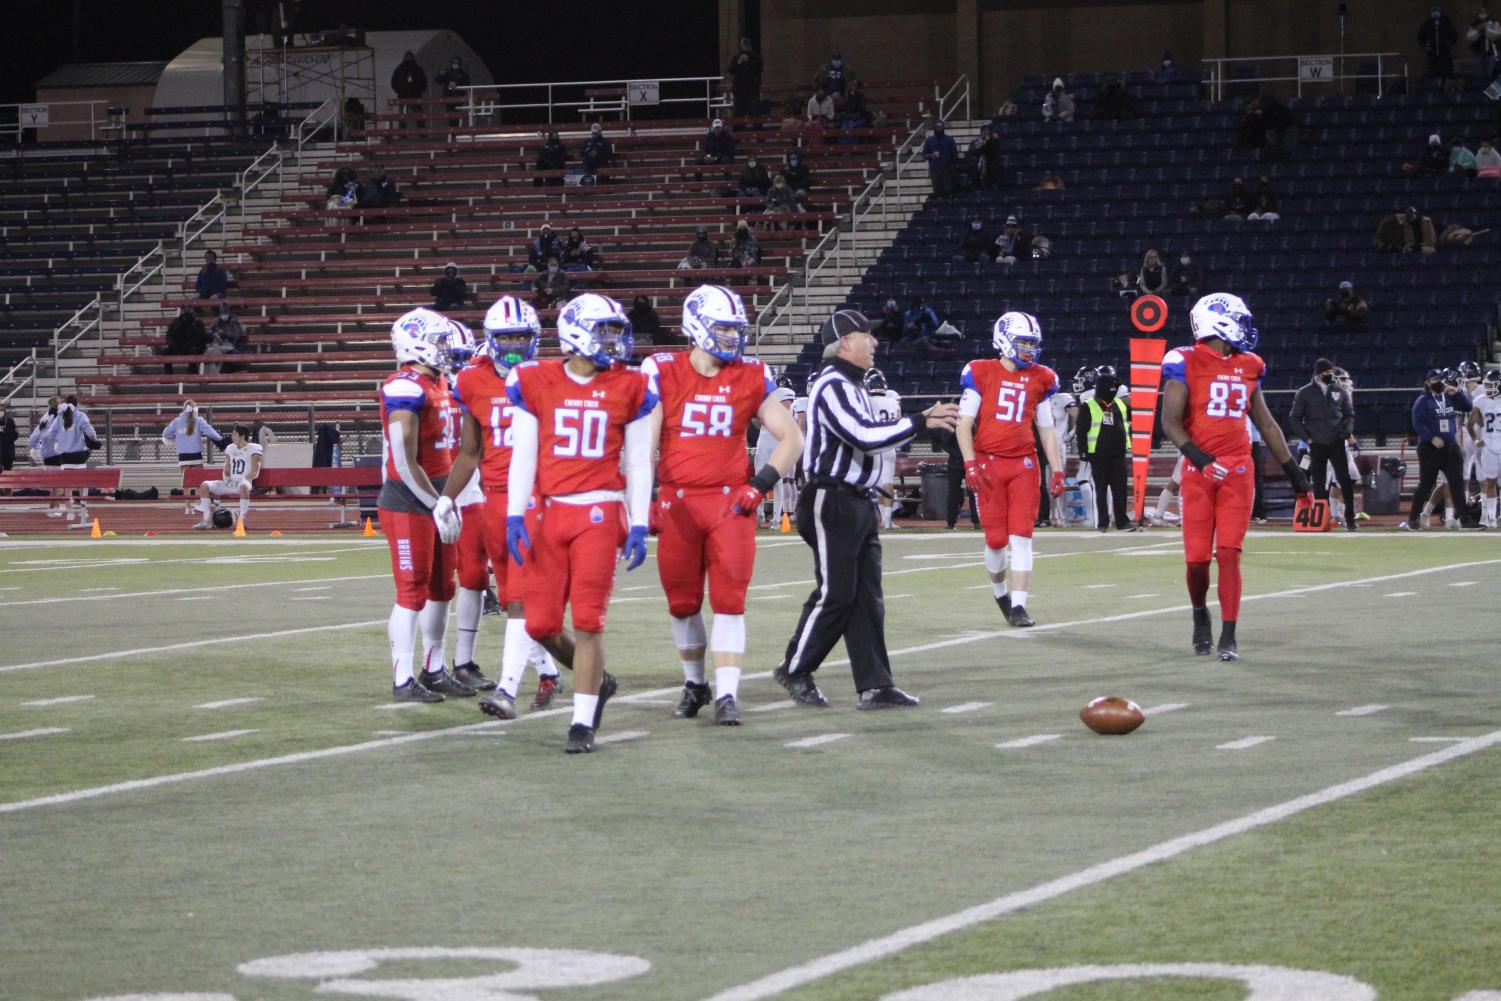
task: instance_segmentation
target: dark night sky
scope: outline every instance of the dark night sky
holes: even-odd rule
[[[307,0],[301,4],[300,28],[314,31],[344,23],[369,30],[444,28],[457,32],[484,59],[498,82],[627,78],[648,73],[653,76],[711,75],[720,71],[717,46],[717,4],[711,0],[572,0],[566,3],[530,0],[458,0],[432,8],[418,0]],[[221,35],[222,15],[219,0],[60,0],[5,4],[6,58],[0,62],[0,103],[32,101],[34,81],[73,58],[73,6],[80,8],[79,55],[82,61],[169,60],[201,37]]]

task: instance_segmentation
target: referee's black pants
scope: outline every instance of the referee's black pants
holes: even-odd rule
[[[1451,501],[1455,506],[1462,522],[1467,527],[1473,527],[1464,487],[1462,451],[1458,444],[1447,444],[1442,448],[1434,447],[1430,441],[1420,441],[1417,450],[1419,462],[1419,482],[1414,492],[1408,522],[1417,525],[1420,513],[1434,490],[1439,473],[1443,473],[1450,490]]]
[[[1355,511],[1354,502],[1354,484],[1349,472],[1349,463],[1345,440],[1326,445],[1311,441],[1309,445],[1310,466],[1309,476],[1315,498],[1328,499],[1328,481],[1327,466],[1332,463],[1335,476],[1340,487],[1347,519],[1353,519]]]
[[[1108,528],[1113,507],[1116,528],[1123,531],[1131,527],[1127,501],[1127,457],[1123,454],[1110,454],[1097,452],[1088,458],[1095,489],[1096,511],[1097,516],[1096,527],[1102,531]]]
[[[813,549],[817,586],[809,595],[787,649],[785,663],[789,675],[810,674],[816,671],[840,638],[844,638],[857,692],[893,685],[884,633],[884,605],[882,593],[882,553],[875,506],[863,492],[811,484],[799,496],[797,522],[799,535]]]

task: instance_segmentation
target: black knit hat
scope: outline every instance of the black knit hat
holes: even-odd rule
[[[820,333],[821,344],[827,345],[835,343],[843,336],[859,332],[868,332],[872,330],[872,324],[862,313],[853,309],[840,309],[828,318],[822,326]]]

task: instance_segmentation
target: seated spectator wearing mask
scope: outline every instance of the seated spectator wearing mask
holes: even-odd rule
[[[1461,138],[1456,137],[1452,140],[1448,164],[1448,174],[1463,174],[1469,177],[1476,177],[1478,173],[1478,162],[1475,154],[1468,150]]]
[[[714,268],[719,266],[720,251],[716,243],[710,239],[707,227],[701,225],[696,228],[696,236],[679,268],[684,269]]]
[[[537,171],[560,172],[566,170],[568,154],[557,130],[546,132],[543,143],[539,149],[535,167]],[[534,181],[535,186],[563,186],[565,182],[562,176],[538,178]]]
[[[597,122],[590,125],[590,134],[581,148],[580,157],[585,173],[592,177],[613,161],[613,146],[603,133],[601,124]]]
[[[1478,177],[1501,177],[1501,152],[1495,149],[1491,140],[1482,141],[1475,155]]]
[[[1257,191],[1252,195],[1252,210],[1245,218],[1250,221],[1258,221],[1275,222],[1280,219],[1277,196],[1268,177],[1264,176],[1259,178]]]
[[[895,298],[888,298],[881,309],[879,321],[873,332],[880,342],[895,342],[901,340],[904,334],[904,314]]]
[[[569,298],[571,287],[567,274],[563,271],[558,257],[552,256],[547,260],[545,270],[539,273],[534,282],[534,305],[538,310],[547,309]]]
[[[199,355],[203,354],[209,342],[208,333],[196,311],[191,306],[183,306],[166,331],[165,353],[169,355]],[[197,364],[188,364],[185,368],[189,374],[196,374],[198,370]],[[164,363],[164,372],[169,375],[174,374],[173,363]]]
[[[738,220],[735,233],[729,248],[729,266],[739,268],[752,268],[759,264],[761,257],[761,250],[759,244],[746,219]]]
[[[450,261],[445,266],[443,274],[435,282],[432,289],[433,309],[441,312],[463,308],[468,297],[468,289],[466,281],[460,276],[457,264]]]
[[[1243,178],[1237,176],[1233,181],[1230,189],[1223,201],[1222,209],[1224,218],[1228,220],[1244,220],[1254,208],[1254,201],[1250,193],[1247,189]]]
[[[1428,139],[1428,143],[1419,157],[1416,168],[1418,174],[1425,176],[1439,176],[1448,172],[1449,164],[1449,156],[1442,144],[1441,137],[1437,134],[1431,134]]]
[[[765,166],[755,157],[749,157],[738,179],[738,189],[741,197],[753,197],[764,198],[772,185],[771,178]]]
[[[548,259],[555,257],[561,259],[563,252],[563,244],[554,233],[549,223],[543,223],[528,247],[528,259],[527,272],[538,272],[544,270]]]
[[[965,232],[961,245],[961,254],[955,259],[974,266],[976,273],[980,272],[984,264],[994,263],[996,251],[994,243],[995,238],[986,230],[981,219],[973,218]]]
[[[574,227],[570,231],[567,239],[563,246],[561,261],[563,269],[571,272],[596,270],[599,266],[599,256],[596,248],[585,239],[580,228]]]
[[[234,282],[233,276],[225,269],[219,265],[217,255],[214,251],[210,250],[205,252],[203,265],[195,279],[195,289],[196,297],[201,300],[224,299]]]
[[[1042,116],[1045,121],[1070,122],[1074,120],[1076,108],[1074,98],[1066,92],[1061,77],[1054,79],[1051,89],[1044,99],[1042,107]]]
[[[788,184],[786,178],[779,173],[773,179],[771,187],[766,195],[765,212],[769,214],[793,214],[803,211],[801,206],[797,202],[795,192]]]
[[[806,116],[808,121],[826,124],[831,124],[834,118],[835,111],[833,99],[820,87],[815,92],[807,103]]]
[[[733,137],[721,118],[715,118],[701,145],[701,153],[700,162],[721,165],[730,164],[735,160],[736,146]]]
[[[808,168],[797,151],[793,150],[787,154],[785,164],[781,172],[796,195],[801,200],[806,200],[812,189],[811,175]]]
[[[1169,294],[1197,300],[1203,287],[1203,271],[1187,251],[1180,255],[1177,267],[1174,268],[1169,287]]]
[[[399,203],[400,199],[399,187],[387,176],[383,164],[375,164],[371,176],[360,189],[358,204],[360,208],[381,208],[393,206]]]
[[[1347,280],[1339,282],[1337,296],[1326,300],[1325,318],[1326,324],[1331,330],[1343,330],[1349,332],[1358,332],[1364,329],[1369,312],[1369,304],[1358,295],[1351,281]]]
[[[1011,267],[1019,259],[1029,259],[1031,255],[1031,238],[1022,228],[1016,215],[1012,215],[1007,218],[1002,233],[993,241],[996,249],[995,259],[997,263]]]
[[[230,304],[226,301],[220,304],[219,316],[213,327],[209,331],[210,342],[204,353],[206,358],[213,356],[222,356],[242,353],[248,339],[239,321],[231,315]],[[239,370],[240,366],[219,363],[213,364],[206,361],[203,367],[205,374],[217,374],[221,372],[233,372]]]
[[[650,345],[656,343],[660,338],[662,330],[661,320],[649,297],[640,294],[634,299],[632,307],[628,314],[632,327],[633,335],[637,343]]]

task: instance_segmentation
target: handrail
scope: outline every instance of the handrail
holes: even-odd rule
[[[1201,61],[1209,67],[1207,83],[1212,100],[1222,102],[1226,85],[1296,82],[1297,96],[1301,97],[1304,84],[1318,84],[1367,79],[1377,80],[1377,98],[1384,96],[1387,62],[1402,57],[1396,52],[1351,53],[1332,52],[1266,56],[1205,58]],[[1267,63],[1291,62],[1300,67],[1299,71],[1290,76],[1260,77],[1230,80],[1227,76],[1228,64]],[[1304,76],[1301,70],[1302,60],[1327,60],[1335,66],[1334,72],[1327,76]],[[1347,60],[1376,59],[1376,70],[1375,74],[1349,73],[1342,72]],[[1402,61],[1402,76],[1405,81],[1409,75],[1407,63]]]
[[[299,122],[294,128],[292,134],[295,144],[295,150],[300,164],[304,147],[316,135],[332,123],[336,126],[339,115],[339,107],[334,97],[325,100]]]
[[[109,121],[108,109],[109,101],[102,100],[7,103],[0,104],[0,116],[8,120],[0,123],[0,137],[10,136],[18,144],[27,129],[45,129],[81,126],[87,124],[89,128],[89,139],[94,140],[104,124]],[[43,125],[26,125],[20,119],[22,107],[27,108],[44,107],[48,109],[48,122]],[[64,118],[53,121],[52,108],[88,107],[88,118]],[[104,107],[103,113],[95,113],[98,106]],[[8,121],[13,114],[14,121]]]
[[[14,383],[9,391],[4,396],[0,396],[0,403],[7,404],[25,388],[35,382],[38,371],[37,348],[31,348],[29,357],[23,358],[10,368],[0,380],[0,389],[9,383]],[[29,366],[31,372],[22,380],[19,373],[23,366]]]
[[[525,110],[546,110],[548,123],[554,122],[554,112],[560,110],[614,112],[629,120],[634,106],[627,95],[607,100],[582,94],[576,98],[557,96],[559,90],[605,87],[627,89],[633,82],[650,82],[658,85],[659,97],[653,106],[688,104],[703,106],[705,117],[711,117],[714,109],[729,106],[722,93],[724,78],[723,74],[711,76],[672,77],[638,77],[630,79],[591,80],[469,85],[457,88],[466,95],[466,100],[455,109],[467,116],[469,126],[475,126],[477,116],[500,116],[503,112]],[[520,100],[510,103],[499,103],[503,93],[545,92],[545,100]],[[663,90],[684,90],[685,96],[664,96],[659,93]],[[494,93],[494,99],[486,99],[480,95],[481,91]],[[697,86],[676,88],[667,85],[692,84]]]
[[[63,353],[75,345],[92,330],[97,329],[100,335],[99,350],[103,348],[103,300],[101,295],[96,296],[54,331],[52,347],[54,392],[61,396],[61,384],[60,359]],[[78,324],[78,330],[65,341],[63,339],[69,328]],[[86,323],[81,320],[91,310],[94,315]]]
[[[178,236],[180,240],[182,257],[186,258],[189,245],[198,239],[214,225],[225,220],[227,207],[221,194],[215,194],[211,199],[197,210],[178,227]],[[201,217],[207,217],[206,221],[195,230],[193,228]]]
[[[163,241],[158,241],[156,245],[116,278],[119,305],[122,310],[126,299],[159,274],[164,274],[167,264],[166,250]],[[138,271],[142,273],[138,279],[133,279],[133,275]],[[154,264],[150,263],[153,258],[160,258]]]

